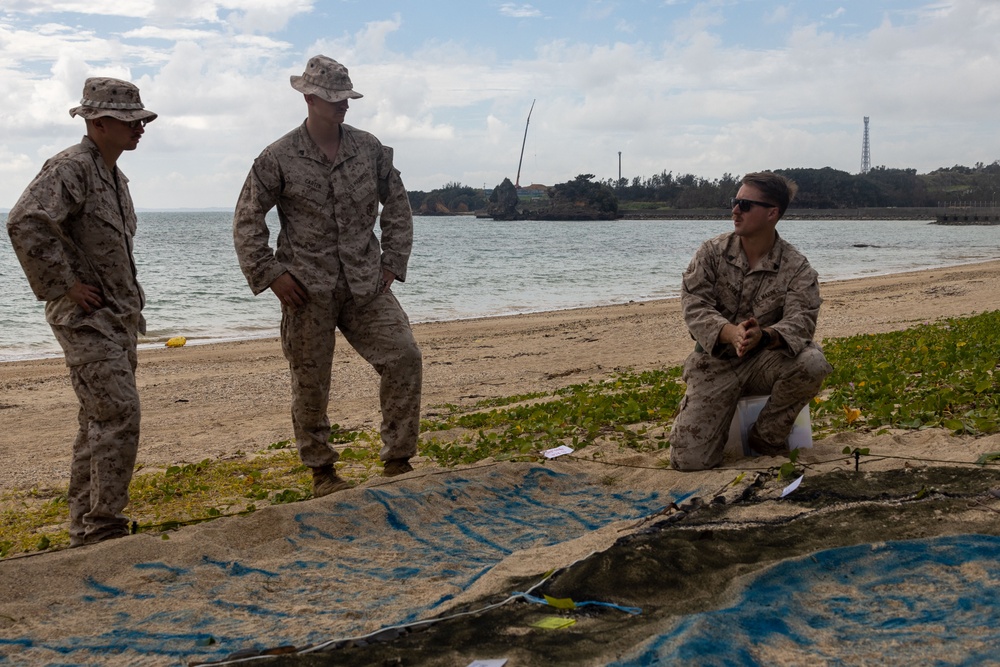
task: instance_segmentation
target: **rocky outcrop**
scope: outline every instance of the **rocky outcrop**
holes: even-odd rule
[[[519,208],[519,200],[516,188],[509,178],[505,178],[502,183],[494,188],[489,198],[489,203],[487,209],[487,215],[495,220],[516,220],[522,218]]]

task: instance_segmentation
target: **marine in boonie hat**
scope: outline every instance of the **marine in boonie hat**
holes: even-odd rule
[[[310,58],[303,74],[299,76],[294,75],[290,77],[291,85],[294,89],[305,94],[311,94],[329,102],[334,103],[349,99],[357,99],[364,96],[353,90],[353,86],[348,74],[348,69],[333,59],[323,55],[318,55]]]
[[[126,122],[141,120],[149,122],[157,118],[157,114],[145,109],[140,97],[138,88],[130,82],[108,77],[91,77],[85,81],[81,103],[69,111],[71,116],[79,116],[85,119],[91,119],[108,116]]]

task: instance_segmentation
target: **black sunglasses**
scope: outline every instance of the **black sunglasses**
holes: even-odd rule
[[[132,129],[135,129],[139,127],[145,127],[149,121],[146,119],[142,119],[143,120],[122,121],[125,125]]]
[[[740,211],[747,212],[755,205],[767,208],[774,208],[779,206],[769,203],[746,199],[738,198],[732,198],[730,208],[739,207]]]

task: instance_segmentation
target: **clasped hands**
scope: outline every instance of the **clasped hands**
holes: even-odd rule
[[[729,324],[725,325],[721,334],[722,342],[733,345],[739,357],[745,356],[759,345],[764,337],[764,332],[755,318],[752,317],[738,324]]]

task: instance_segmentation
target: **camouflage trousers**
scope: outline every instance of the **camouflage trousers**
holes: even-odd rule
[[[781,443],[787,440],[798,413],[818,394],[823,381],[832,369],[818,346],[811,344],[793,358],[781,350],[765,350],[746,358],[718,358],[696,350],[685,361],[683,376],[687,388],[670,435],[671,464],[677,470],[703,470],[721,464],[730,426],[739,400],[742,396],[771,394],[756,421],[757,436],[769,443]]]
[[[135,379],[137,360],[135,344],[125,349],[92,329],[76,329],[53,325],[52,329],[66,355],[72,385],[79,401],[78,432],[73,446],[68,497],[70,517],[70,546],[78,546],[128,534],[128,519],[122,512],[129,502],[129,488],[137,454],[140,429],[140,401]]]
[[[308,303],[299,308],[282,306],[281,332],[283,351],[291,370],[293,428],[301,461],[311,468],[336,463],[340,454],[328,444],[331,429],[328,413],[329,396],[335,340],[335,329],[339,329],[346,340],[380,375],[380,404],[382,416],[380,458],[384,461],[399,458],[407,459],[416,455],[422,382],[422,354],[413,336],[408,318],[394,295],[390,292],[380,294],[363,306],[357,305],[342,280],[335,293],[310,292]]]

